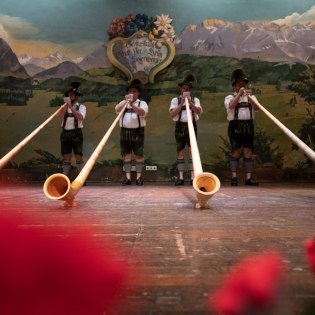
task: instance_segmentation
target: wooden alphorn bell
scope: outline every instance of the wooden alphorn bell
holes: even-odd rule
[[[311,162],[315,162],[315,152],[300,139],[291,131],[276,118],[256,100],[252,100],[254,102],[258,105],[259,109],[267,115],[286,135],[313,161]],[[248,95],[249,100],[251,100],[251,97],[252,96]]]
[[[55,116],[59,114],[62,109],[68,104],[66,103],[65,103],[52,115],[40,125],[31,133],[23,140],[10,151],[0,160],[0,169],[1,169],[18,153],[24,146],[50,122]]]
[[[187,115],[188,122],[189,136],[191,149],[191,153],[193,165],[194,172],[193,187],[195,189],[198,202],[196,203],[195,208],[209,208],[208,200],[219,190],[220,186],[220,182],[219,178],[215,175],[207,172],[203,172],[200,156],[195,133],[193,125],[192,118],[188,99],[189,98],[185,97],[185,103]]]
[[[47,178],[44,184],[43,189],[45,194],[49,199],[56,200],[64,200],[70,203],[74,200],[75,196],[82,187],[86,180],[94,165],[102,150],[106,144],[109,138],[117,123],[122,116],[125,109],[128,103],[127,101],[126,103],[98,145],[86,163],[81,171],[72,183],[66,175],[59,173],[54,174]]]

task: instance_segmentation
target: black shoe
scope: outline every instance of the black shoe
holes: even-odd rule
[[[253,186],[257,186],[260,184],[258,182],[254,181],[250,178],[250,179],[245,180],[245,185]]]
[[[123,186],[127,185],[131,185],[131,180],[126,178],[122,181],[122,185],[125,185]]]
[[[143,182],[142,177],[138,177],[140,178],[136,179],[136,185],[141,186],[143,185]]]
[[[231,186],[238,186],[238,182],[236,177],[233,177],[231,180]]]
[[[184,180],[182,179],[177,179],[175,183],[175,186],[183,186],[184,184]]]

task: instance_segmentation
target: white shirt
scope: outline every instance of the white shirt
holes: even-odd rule
[[[72,117],[68,117],[65,123],[64,129],[67,130],[71,130],[75,129],[75,118],[73,115]],[[83,118],[84,119],[86,115],[86,106],[82,104],[80,104],[78,111],[82,114]],[[83,128],[83,120],[78,119],[78,128]],[[68,113],[72,113],[71,109],[67,108]],[[77,107],[79,104],[78,102],[73,106]]]
[[[255,111],[252,106],[252,116],[248,107],[240,107],[238,110],[238,120],[249,120],[254,119],[255,113]],[[227,120],[229,121],[234,120],[235,114],[235,109],[229,108],[229,105],[232,100],[236,95],[236,94],[232,95],[229,95],[225,97],[225,99],[224,104],[227,111]],[[249,102],[247,97],[246,95],[240,97],[238,103],[245,102]],[[257,100],[257,98],[253,95],[250,96],[255,100]]]
[[[178,107],[179,103],[178,101],[178,97],[172,98],[170,106],[169,111],[170,112],[177,107]],[[180,121],[182,122],[186,122],[188,121],[187,117],[186,106],[184,105],[182,109],[181,117]],[[194,104],[195,106],[200,108],[201,110],[200,114],[201,113],[203,112],[202,108],[200,104],[200,100],[198,98],[194,97]],[[194,114],[196,122],[198,119],[199,121],[199,114],[198,116],[195,112]],[[174,121],[178,121],[179,115],[175,116],[173,118]],[[190,110],[191,112],[192,114],[192,110]]]
[[[145,115],[141,116],[134,112],[125,112],[119,122],[120,127],[122,127],[132,129],[139,128],[139,118],[140,120],[140,127],[145,127],[146,125],[146,117],[148,113],[148,106],[146,102],[144,101],[140,101],[138,98],[133,104],[138,107],[139,107],[145,111]],[[118,115],[119,111],[116,109],[121,108],[121,106],[125,103],[125,99],[118,104],[116,105],[115,110]],[[129,108],[130,109],[131,108],[128,104],[127,109]]]

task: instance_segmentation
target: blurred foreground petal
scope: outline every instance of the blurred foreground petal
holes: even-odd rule
[[[283,268],[282,259],[280,255],[274,252],[265,252],[245,259],[240,263],[233,267],[231,272],[227,275],[220,289],[211,296],[210,301],[210,307],[216,314],[235,315],[241,315],[246,314],[249,310],[253,310],[267,309],[273,306],[278,296],[278,289],[283,273]]]
[[[0,315],[11,315],[101,315],[110,307],[117,296],[121,294],[127,278],[126,268],[117,257],[110,246],[102,246],[102,250],[95,242],[90,231],[76,229],[69,231],[69,226],[65,228],[52,228],[39,225],[34,221],[11,214],[0,214]]]

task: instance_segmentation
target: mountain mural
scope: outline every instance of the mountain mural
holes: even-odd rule
[[[56,53],[50,54],[42,58],[34,57],[27,54],[25,54],[18,56],[19,61],[23,66],[30,65],[34,65],[42,69],[48,69],[56,66],[60,64],[65,61],[70,61],[75,62],[69,58],[65,56],[64,56],[58,52],[54,52]]]
[[[11,76],[19,78],[25,78],[29,77],[29,76],[23,66],[19,62],[17,57],[10,47],[4,39],[0,38],[0,75],[3,76]]]
[[[178,37],[175,43],[177,54],[186,54],[210,56],[223,56],[239,58],[248,58],[259,59],[269,61],[288,61],[315,64],[315,23],[302,24],[298,24],[292,27],[285,25],[280,25],[274,22],[259,22],[255,21],[245,22],[228,22],[217,19],[208,19],[203,21],[201,25],[188,25]]]
[[[78,65],[81,69],[86,70],[97,68],[105,68],[111,65],[107,57],[106,49],[106,45],[102,45],[94,50],[93,52],[88,55],[84,57],[78,58],[74,60],[57,52],[49,55],[43,58],[39,58],[33,57],[27,54],[20,55],[18,58],[20,62],[31,76],[33,76],[45,70],[55,67],[60,64],[66,61],[72,62]]]
[[[185,54],[209,56],[222,56],[240,58],[247,58],[258,59],[268,61],[282,61],[299,62],[311,64],[315,64],[315,23],[301,24],[297,24],[294,26],[280,25],[274,22],[246,21],[248,22],[229,22],[218,19],[208,19],[203,21],[201,25],[188,25],[178,36],[175,42],[176,54]],[[106,51],[106,44],[96,48],[91,54],[73,61],[57,52],[43,58],[36,58],[26,55],[19,56],[20,63],[25,66],[30,75],[37,74],[40,70],[54,67],[66,61],[70,61],[77,64],[81,69],[86,70],[97,68],[105,68],[110,66]]]
[[[71,76],[79,76],[85,72],[79,67],[79,66],[74,63],[70,61],[66,61],[56,66],[49,69],[43,71],[35,75],[34,78],[35,79],[43,80],[51,78],[65,78]]]
[[[25,64],[24,67],[28,74],[32,77],[41,72],[45,70],[46,70],[46,69],[36,65],[32,64]]]
[[[249,58],[272,62],[285,61],[315,64],[315,23],[297,24],[295,26],[281,25],[275,22],[257,21],[229,22],[218,19],[208,19],[203,21],[201,25],[189,25],[180,33],[175,41],[176,55],[187,54],[198,56],[221,56],[237,58]],[[78,75],[87,70],[97,68],[105,68],[111,65],[107,57],[106,44],[100,46],[87,56],[78,58],[74,60],[56,52],[43,58],[36,58],[24,53],[17,58],[9,46],[4,40],[0,38],[0,74],[5,76],[26,77],[31,76],[37,79],[46,79],[52,77],[63,78],[70,75]]]
[[[103,45],[99,47],[94,51],[83,59],[78,65],[79,65],[81,69],[86,70],[96,68],[105,68],[110,66],[111,64],[107,57],[107,49],[106,45]]]

